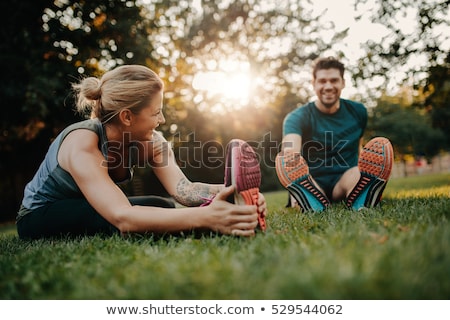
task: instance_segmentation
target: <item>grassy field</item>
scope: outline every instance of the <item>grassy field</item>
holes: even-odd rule
[[[0,234],[0,299],[296,299],[450,299],[450,173],[393,180],[388,184],[381,207],[357,212],[350,211],[339,204],[323,213],[300,213],[293,209],[284,208],[287,197],[286,191],[266,194],[270,212],[267,232],[250,239],[245,239],[214,235],[186,235],[182,237],[166,237],[160,238],[137,236],[126,238],[114,237],[110,238],[88,237],[72,240],[46,240],[30,242],[18,240],[14,227],[4,227]]]

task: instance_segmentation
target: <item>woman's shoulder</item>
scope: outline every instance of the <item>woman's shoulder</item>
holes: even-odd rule
[[[67,134],[71,132],[72,131],[79,129],[87,129],[96,132],[101,132],[102,128],[102,124],[101,123],[97,118],[92,118],[94,119],[89,119],[80,121],[72,124],[66,127],[63,132]]]
[[[101,122],[97,119],[89,119],[81,121],[72,124],[66,127],[61,133],[61,143],[69,134],[74,135],[72,134],[79,135],[89,137],[94,137],[96,136],[100,138],[102,134],[103,130]],[[95,136],[91,134],[95,132]]]
[[[70,145],[81,147],[84,146],[84,147],[93,146],[97,147],[102,135],[102,127],[101,122],[97,119],[89,119],[74,123],[70,125],[64,129],[60,136],[60,141],[59,145],[61,146],[63,143],[68,141]]]

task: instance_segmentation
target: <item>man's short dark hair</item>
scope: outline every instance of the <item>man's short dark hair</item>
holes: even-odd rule
[[[314,61],[313,66],[313,78],[317,77],[316,76],[317,71],[324,69],[338,69],[340,73],[342,78],[344,78],[344,72],[345,68],[344,64],[340,62],[340,61],[333,57],[326,57],[324,58],[319,58]]]

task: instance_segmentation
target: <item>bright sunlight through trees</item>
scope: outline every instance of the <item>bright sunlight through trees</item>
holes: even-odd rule
[[[209,108],[212,112],[222,113],[226,111],[224,109],[225,101],[232,104],[234,109],[239,109],[245,106],[248,102],[251,91],[251,87],[252,77],[250,73],[249,64],[242,61],[222,60],[218,62],[214,61],[208,62],[208,67],[212,71],[203,71],[196,74],[193,80],[193,88],[199,92],[193,100],[200,105],[203,100],[208,99],[219,100],[217,104]]]

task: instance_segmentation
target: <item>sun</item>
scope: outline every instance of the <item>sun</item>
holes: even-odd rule
[[[201,71],[195,74],[192,85],[195,90],[200,94],[197,97],[198,102],[202,101],[206,102],[209,100],[220,101],[224,109],[226,105],[233,105],[235,109],[241,108],[248,104],[251,93],[251,79],[252,79],[248,64],[241,61],[236,62],[234,61],[225,60],[218,63],[208,63],[215,69],[210,69],[205,71]]]
[[[226,98],[234,100],[248,100],[250,88],[250,76],[246,73],[241,72],[237,73],[229,74],[222,71],[211,71],[207,72],[201,72],[196,74],[193,81],[193,86],[195,90],[206,91],[210,94],[215,95],[220,95]]]

